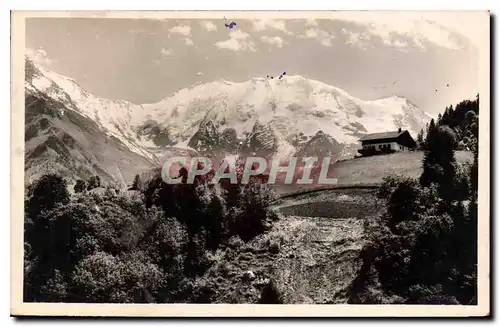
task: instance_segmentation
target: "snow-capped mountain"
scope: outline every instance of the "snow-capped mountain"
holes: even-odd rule
[[[132,151],[118,138],[105,131],[102,125],[99,121],[81,114],[81,110],[59,86],[46,78],[30,62],[26,62],[25,109],[25,183],[28,184],[45,173],[56,173],[66,178],[69,184],[73,185],[78,179],[86,179],[97,174],[104,183],[117,185],[122,188],[131,182],[135,174],[156,167],[156,162],[147,157]]]
[[[299,76],[287,76],[282,79],[255,78],[241,83],[219,80],[182,89],[156,103],[138,105],[125,101],[108,100],[94,96],[79,86],[77,82],[34,63],[26,57],[26,93],[39,93],[63,105],[60,114],[64,115],[64,110],[70,110],[94,122],[107,136],[120,141],[128,150],[152,161],[157,161],[166,147],[193,149],[201,153],[226,152],[233,153],[240,152],[270,154],[284,156],[300,153],[314,154],[317,146],[319,153],[332,152],[326,148],[330,145],[337,151],[342,152],[357,145],[360,137],[366,134],[399,129],[408,129],[413,136],[430,120],[430,116],[405,98],[396,96],[373,101],[365,101],[355,98],[339,88]]]
[[[141,107],[146,114],[145,119],[156,121],[158,125],[168,130],[173,144],[184,142],[198,131],[202,122],[209,121],[216,125],[219,133],[228,128],[234,129],[238,140],[248,143],[250,135],[254,135],[260,128],[275,139],[272,145],[281,154],[292,153],[296,150],[291,144],[300,135],[311,139],[319,130],[334,138],[337,142],[345,144],[357,144],[359,137],[365,134],[389,130],[408,129],[414,136],[431,119],[425,112],[404,98],[396,96],[374,101],[364,101],[351,96],[341,89],[299,76],[288,76],[281,80],[272,80],[257,78],[241,83],[235,83],[222,80],[204,84],[199,84],[182,90],[154,104],[148,104]]]

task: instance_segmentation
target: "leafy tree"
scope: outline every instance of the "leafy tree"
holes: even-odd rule
[[[476,112],[472,111],[474,110],[469,110],[466,114],[465,116],[466,120],[466,122],[470,124],[471,123],[475,121],[476,116]]]
[[[78,179],[74,187],[75,194],[76,193],[81,193],[85,191],[87,187],[85,181]]]
[[[470,150],[472,147],[472,143],[477,141],[477,122],[476,118],[479,113],[479,96],[478,94],[475,100],[466,100],[459,103],[453,109],[453,105],[446,108],[441,120],[438,121],[437,126],[448,126],[455,131],[458,140],[463,140],[457,144],[455,145],[461,147],[458,149]],[[464,140],[467,135],[468,140]]]
[[[58,175],[52,174],[48,174],[41,177],[28,186],[28,191],[27,195],[28,199],[25,207],[26,211],[27,217],[31,219],[36,219],[38,215],[44,211],[50,210],[61,204],[69,203],[70,197],[67,187],[67,183],[63,178]]]
[[[210,178],[197,178],[194,184],[186,184],[185,178],[181,184],[172,185],[166,183],[157,175],[148,182],[143,192],[147,206],[155,205],[162,208],[168,216],[174,216],[187,227],[188,234],[192,237],[203,229],[207,236],[207,244],[208,248],[214,248],[234,235],[238,235],[243,239],[248,240],[265,231],[265,222],[276,218],[276,214],[269,208],[269,204],[274,198],[275,194],[269,185],[265,184],[258,178],[253,178],[249,184],[232,184],[226,180],[221,180],[221,184],[213,185],[209,183]],[[180,177],[184,176],[187,171],[181,168]],[[240,181],[242,172],[237,168],[237,174]]]
[[[477,197],[478,187],[478,147],[476,143],[473,148],[473,162],[470,168],[470,177],[471,191],[471,195]]]
[[[28,187],[27,198],[25,202],[25,228],[24,232],[25,248],[25,272],[30,273],[36,266],[36,251],[44,248],[47,244],[47,239],[49,227],[49,223],[47,217],[47,213],[54,209],[67,204],[70,200],[70,196],[67,189],[67,184],[65,180],[59,176],[54,174],[47,174],[32,182]],[[31,291],[30,276],[24,279],[29,285],[25,285],[25,296],[30,297]],[[35,282],[35,288],[39,290],[43,284]],[[45,276],[40,276],[42,282],[45,280]]]

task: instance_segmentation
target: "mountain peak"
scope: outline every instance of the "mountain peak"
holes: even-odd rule
[[[415,105],[410,105],[407,99],[398,95],[373,101],[365,101],[352,96],[340,88],[299,75],[287,75],[282,78],[255,77],[243,82],[229,81],[223,78],[206,83],[200,83],[181,89],[156,103],[136,105],[126,101],[109,100],[93,96],[71,79],[34,65],[27,58],[26,66],[40,69],[43,81],[26,81],[27,87],[34,87],[52,97],[64,102],[70,110],[74,110],[93,120],[106,133],[119,139],[134,152],[148,156],[160,146],[153,142],[154,137],[142,137],[139,132],[146,121],[150,121],[161,130],[168,134],[168,143],[172,145],[183,144],[195,147],[199,144],[209,149],[214,146],[210,141],[211,137],[220,138],[225,129],[233,130],[223,137],[223,141],[233,146],[236,139],[243,140],[250,136],[250,148],[271,151],[295,152],[295,147],[312,138],[321,142],[321,148],[335,146],[335,143],[356,144],[361,135],[403,128],[415,134],[431,119]],[[196,133],[196,139],[190,142]]]

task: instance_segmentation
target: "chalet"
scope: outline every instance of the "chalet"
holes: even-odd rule
[[[357,151],[362,155],[365,156],[384,153],[388,153],[413,150],[416,146],[416,142],[415,141],[407,130],[402,131],[401,128],[397,131],[385,132],[380,133],[368,134],[362,137],[359,141],[360,141],[363,148]]]

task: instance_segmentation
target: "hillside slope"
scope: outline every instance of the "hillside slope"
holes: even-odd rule
[[[304,304],[347,304],[347,289],[355,277],[362,264],[359,254],[366,240],[363,225],[366,220],[378,215],[383,208],[372,190],[328,190],[320,193],[302,195],[286,201],[277,206],[284,217],[278,221],[268,237],[274,240],[280,244],[280,251],[274,261],[270,275],[276,281],[278,289],[281,293],[285,303]]]
[[[57,173],[68,180],[69,184],[74,184],[77,179],[87,179],[93,175],[99,175],[102,181],[109,183],[119,182],[126,184],[131,183],[135,174],[154,168],[154,163],[146,158],[131,151],[119,140],[111,136],[106,135],[93,120],[83,116],[73,110],[68,110],[65,104],[54,100],[39,92],[27,91],[25,101],[26,105],[25,118],[25,183],[30,183],[43,174],[51,172]]]
[[[415,151],[413,152],[404,152],[366,157],[362,157],[351,159],[338,161],[330,168],[328,177],[338,178],[338,184],[331,186],[354,185],[373,185],[381,183],[386,176],[396,174],[418,179],[422,172],[423,151]],[[278,191],[282,194],[292,193],[300,190],[317,188],[317,185],[279,185]],[[458,163],[472,162],[473,158],[471,152],[465,151],[456,151],[455,155]]]
[[[424,153],[419,150],[414,152],[404,152],[367,157],[363,157],[337,162],[334,167],[332,175],[336,177],[341,185],[345,184],[360,183],[380,183],[385,176],[392,174],[400,174],[408,177],[417,178],[421,175],[423,158]],[[458,163],[472,162],[472,153],[464,151],[456,151],[455,155]]]

